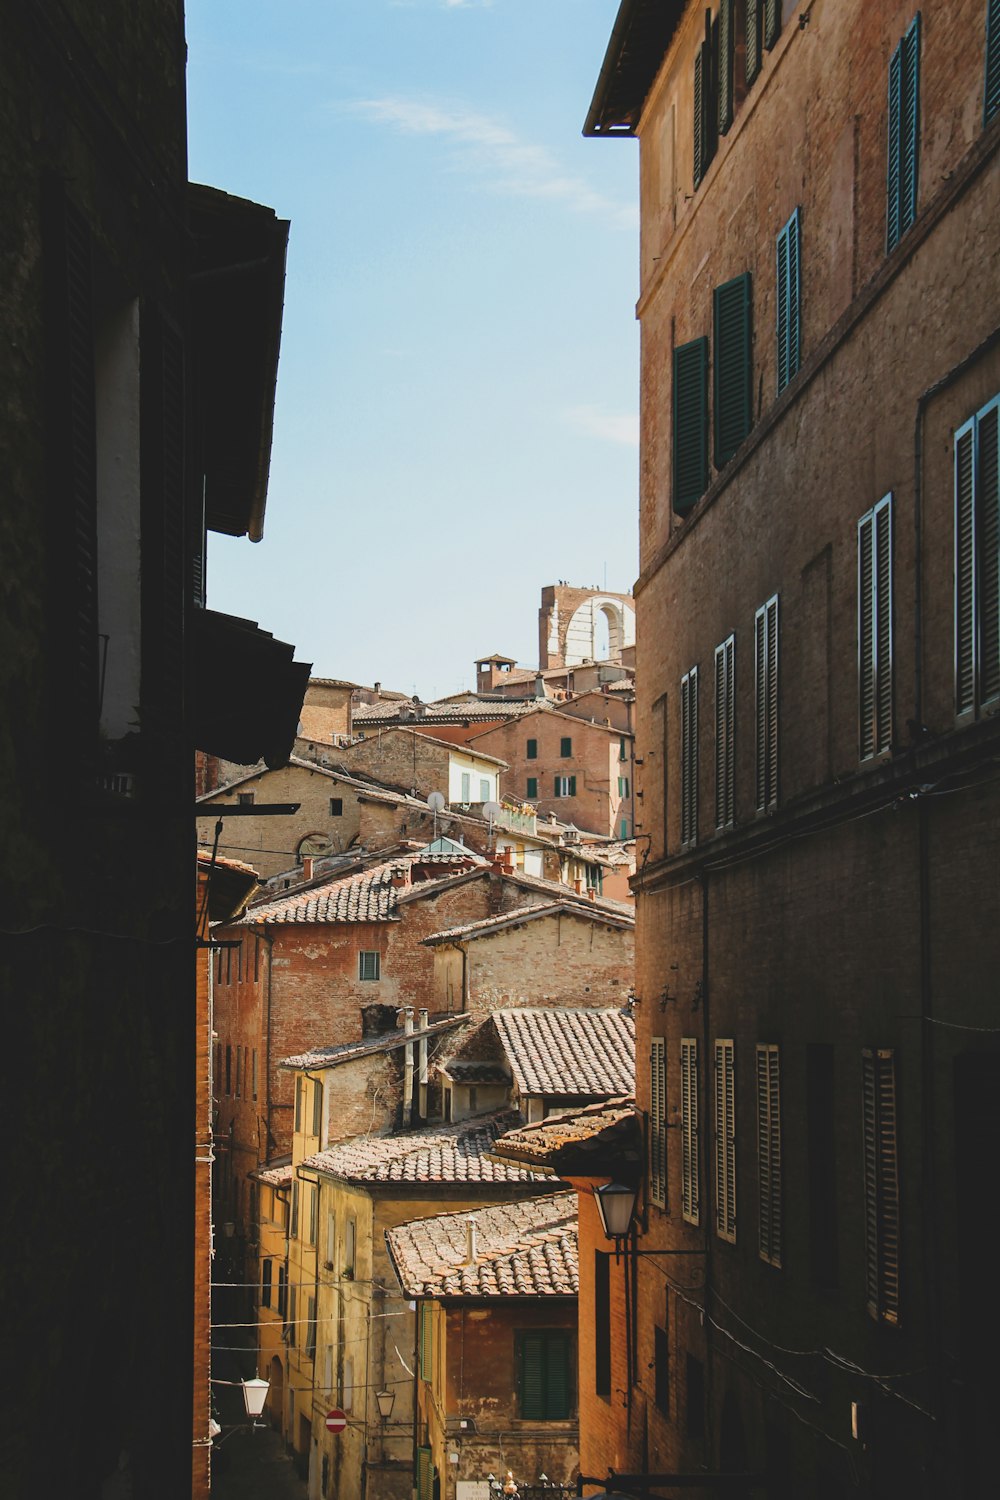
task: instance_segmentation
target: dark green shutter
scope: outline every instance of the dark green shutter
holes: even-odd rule
[[[538,794],[538,783],[537,778],[528,777],[527,780],[527,789],[526,794],[528,798],[537,798]]]
[[[954,484],[955,500],[955,710],[959,717],[975,708],[975,619],[976,609],[974,476],[975,418],[956,431]]]
[[[433,1365],[432,1359],[433,1353],[431,1311],[431,1304],[422,1301],[419,1305],[419,1370],[420,1378],[426,1381],[431,1381]]]
[[[431,1450],[425,1447],[418,1447],[416,1457],[416,1483],[417,1500],[432,1500],[433,1494],[433,1470]]]
[[[994,400],[979,416],[977,422],[977,490],[980,620],[979,658],[980,702],[986,703],[1000,695],[1000,473],[1000,401]]]
[[[989,123],[1000,107],[1000,0],[988,0],[986,22],[984,97],[983,119],[984,125]]]
[[[782,0],[763,0],[763,38],[765,47],[769,50],[773,49],[780,34],[782,13]]]
[[[576,776],[573,775],[568,778],[569,784],[569,789],[568,794],[571,798],[576,796]]]
[[[749,432],[752,424],[751,282],[751,275],[747,273],[715,289],[714,296],[714,381],[715,425],[714,457],[717,469],[723,467],[735,453]]]
[[[781,392],[798,371],[800,360],[800,228],[799,211],[797,207],[777,238],[776,330],[777,334],[777,393]]]
[[[889,750],[892,741],[893,675],[892,621],[892,492],[874,509],[875,593],[874,624],[876,666],[875,721],[876,748],[880,751]]]
[[[713,23],[710,10],[705,11],[705,39],[695,58],[694,85],[694,116],[693,125],[694,147],[694,188],[697,189],[714,157],[717,142],[718,120],[717,113],[719,32],[717,23]]]
[[[548,1420],[566,1420],[571,1414],[570,1340],[568,1335],[560,1332],[550,1332],[545,1335],[546,1387],[546,1416]]]
[[[682,516],[691,509],[707,488],[708,478],[707,424],[708,364],[708,339],[701,338],[675,348],[673,360],[673,510]]]
[[[858,650],[859,672],[859,758],[863,760],[874,754],[874,587],[874,515],[870,511],[858,524]]]
[[[892,55],[889,66],[887,120],[887,220],[886,251],[891,253],[916,216],[919,156],[919,93],[920,17],[918,13]]]
[[[720,0],[718,18],[719,51],[717,128],[719,135],[725,135],[733,121],[734,69],[734,0]]]
[[[707,166],[704,129],[704,105],[706,89],[705,70],[705,48],[701,47],[695,57],[693,97],[694,101],[693,124],[693,184],[695,191],[700,184]]]
[[[761,7],[761,0],[746,0],[745,79],[748,87],[755,81],[760,71],[762,58]]]
[[[520,1339],[521,1418],[528,1420],[542,1420],[545,1416],[545,1377],[543,1335],[539,1333],[523,1333]]]

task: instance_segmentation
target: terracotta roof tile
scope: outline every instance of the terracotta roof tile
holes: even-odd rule
[[[333,1046],[319,1048],[283,1059],[278,1066],[288,1069],[322,1069],[334,1067],[353,1059],[395,1049],[414,1039],[416,1033],[408,1033],[401,1027],[391,1031]],[[430,1024],[419,1035],[433,1037],[463,1024],[465,1016],[454,1016]]]
[[[509,1297],[570,1296],[578,1293],[577,1219],[577,1195],[570,1191],[475,1211],[446,1214],[409,1222],[386,1231],[386,1240],[403,1292],[408,1297]],[[475,1259],[469,1262],[470,1221],[475,1225]]]
[[[565,914],[584,920],[590,920],[621,928],[634,928],[634,916],[630,910],[611,910],[569,892],[564,899],[517,909],[497,915],[453,927],[432,935],[423,942],[428,945],[487,937],[522,923],[559,914]]]
[[[641,1140],[633,1097],[624,1097],[604,1101],[568,1115],[553,1117],[532,1124],[515,1126],[496,1142],[492,1153],[497,1160],[528,1165],[542,1172],[569,1176],[606,1175],[612,1169],[621,1177],[638,1172],[641,1161]]]
[[[632,1017],[620,1009],[519,1008],[496,1011],[492,1017],[521,1095],[590,1095],[607,1097],[633,1092],[635,1076],[635,1035]]]
[[[486,863],[471,850],[466,856],[420,853],[397,857],[373,868],[328,881],[288,895],[258,903],[250,909],[247,920],[254,922],[285,923],[380,922],[394,920],[399,897],[414,890],[408,883],[400,886],[392,884],[397,870],[407,871],[414,863],[441,865],[443,878]],[[425,880],[415,889],[423,891],[442,882]]]
[[[364,1136],[345,1142],[307,1158],[301,1165],[342,1180],[365,1183],[449,1184],[494,1183],[520,1183],[535,1180],[535,1173],[511,1164],[492,1160],[489,1153],[498,1137],[517,1123],[520,1117],[511,1111],[455,1124],[436,1126],[384,1137]]]

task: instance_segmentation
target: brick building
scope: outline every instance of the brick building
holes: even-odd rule
[[[764,1473],[770,1495],[987,1495],[995,1485],[989,1449],[1000,1305],[978,1208],[995,1196],[1000,1054],[996,1032],[998,794],[993,769],[998,743],[997,395],[999,391],[1000,17],[989,0],[953,0],[918,10],[904,1],[657,3],[623,3],[587,121],[588,133],[639,137],[641,186],[642,462],[637,753],[650,858],[637,876],[638,1104],[649,1123],[642,1246],[665,1253],[636,1262],[638,1358],[626,1416],[619,1412],[623,1467]],[[668,1252],[694,1251],[681,1282]]]

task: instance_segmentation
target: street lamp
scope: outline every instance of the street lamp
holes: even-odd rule
[[[265,1424],[259,1423],[257,1419],[261,1417],[269,1389],[269,1381],[259,1377],[255,1377],[250,1380],[242,1380],[243,1393],[246,1412],[252,1423],[254,1429]]]
[[[605,1238],[614,1240],[617,1254],[620,1250],[622,1241],[628,1234],[632,1223],[637,1197],[636,1190],[615,1181],[594,1190],[594,1195]]]
[[[387,1421],[391,1416],[395,1399],[395,1392],[387,1389],[383,1389],[376,1392],[376,1399],[380,1416],[383,1421]]]

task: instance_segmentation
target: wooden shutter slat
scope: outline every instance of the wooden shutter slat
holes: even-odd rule
[[[719,52],[718,75],[718,100],[717,127],[719,135],[725,135],[732,124],[733,116],[734,72],[734,0],[719,0],[718,19]]]
[[[681,1117],[682,1139],[682,1217],[696,1226],[700,1221],[699,1130],[698,1105],[697,1040],[685,1037],[681,1042]]]
[[[781,25],[782,0],[763,0],[764,8],[764,23],[763,27],[765,47],[769,50],[773,49],[780,35]]]
[[[702,45],[696,54],[694,63],[693,108],[693,186],[696,191],[702,180],[707,165],[704,132],[705,67],[705,50]]]
[[[746,28],[745,49],[745,79],[748,87],[753,84],[759,74],[762,60],[761,33],[761,0],[746,0],[745,21]]]
[[[765,809],[767,798],[766,773],[766,617],[763,609],[759,609],[755,616],[755,804],[758,810]]]
[[[989,123],[1000,108],[1000,0],[988,0],[986,18],[984,91],[983,125]]]
[[[723,467],[735,453],[749,432],[752,424],[751,293],[751,275],[746,273],[715,289],[713,298],[714,316],[714,370],[715,432],[714,456],[717,469]]]
[[[777,804],[778,769],[778,602],[776,596],[767,605],[767,732],[768,736],[767,759],[767,806],[772,807]]]
[[[975,420],[973,418],[955,434],[955,694],[957,716],[969,712],[975,708],[976,660],[975,619],[976,615],[976,549],[974,495]]]
[[[687,514],[707,488],[708,478],[707,412],[708,402],[708,338],[699,338],[674,349],[673,366],[673,508],[678,514]]]
[[[858,524],[858,663],[859,685],[859,755],[862,760],[871,756],[875,749],[874,720],[874,559],[874,516],[869,512]]]
[[[905,233],[916,217],[919,157],[919,99],[920,15],[918,11],[903,39],[900,108],[900,151],[899,196],[900,234]]]
[[[890,494],[876,507],[873,520],[875,564],[874,569],[874,634],[876,678],[875,699],[875,748],[880,752],[890,749],[892,737],[893,674],[892,629],[892,508]]]
[[[886,242],[887,252],[892,252],[900,237],[900,174],[903,43],[899,42],[890,59],[888,78],[887,125],[887,219]]]
[[[978,593],[980,608],[979,652],[980,702],[985,704],[1000,695],[1000,419],[1000,401],[995,400],[978,416],[975,482],[978,529],[977,548],[979,563]]]

